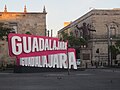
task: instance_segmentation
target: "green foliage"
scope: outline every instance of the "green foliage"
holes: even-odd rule
[[[120,54],[120,40],[116,41],[116,42],[114,46],[116,50],[117,54]]]
[[[68,40],[68,34],[64,32],[60,33],[62,34],[61,40],[66,41]]]
[[[120,40],[116,41],[115,45],[111,45],[110,48],[113,60],[114,59],[116,59],[116,57],[119,53],[120,55]]]
[[[7,37],[9,33],[13,32],[13,29],[11,28],[3,27],[4,24],[2,23],[0,23],[0,38],[1,40],[5,40],[4,36],[6,36],[6,41],[7,39]]]
[[[120,48],[120,40],[118,40],[117,42],[116,40],[115,46],[118,48]]]
[[[83,38],[78,37],[78,38],[75,37],[71,31],[70,35],[66,34],[68,33],[62,32],[61,35],[62,33],[62,38],[61,36],[60,40],[67,41],[68,41],[69,47],[75,47],[73,48],[80,47],[80,45],[85,45],[86,44],[86,40]]]
[[[119,54],[119,50],[113,45],[111,46],[110,47],[112,59],[116,59],[117,54]]]
[[[31,35],[31,34],[28,30],[25,34]]]

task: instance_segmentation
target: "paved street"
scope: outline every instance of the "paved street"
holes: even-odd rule
[[[53,72],[35,73],[18,73],[4,72],[0,72],[0,90],[120,90],[120,69],[88,69],[84,71],[74,71],[70,72],[70,75],[67,74],[67,72]]]

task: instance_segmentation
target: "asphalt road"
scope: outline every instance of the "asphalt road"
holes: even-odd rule
[[[0,72],[0,90],[120,90],[120,69],[88,69],[84,71],[74,71],[70,72],[70,75],[67,74],[67,72],[53,72],[35,73],[16,73],[4,72]]]

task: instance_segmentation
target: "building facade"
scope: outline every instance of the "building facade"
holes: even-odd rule
[[[69,24],[69,25],[58,31],[58,35],[59,39],[61,36],[62,38],[61,33],[63,31],[69,34],[71,33],[69,32],[73,32],[74,36],[83,38],[87,40],[88,42],[87,46],[82,46],[80,49],[80,55],[82,63],[83,66],[87,66],[92,65],[98,63],[102,65],[105,64],[114,64],[114,60],[111,60],[111,55],[110,51],[108,47],[111,45],[112,45],[118,40],[120,40],[120,9],[112,9],[106,10],[94,9],[92,10],[76,20]]]
[[[24,12],[9,12],[7,11],[7,7],[5,6],[4,12],[0,12],[0,23],[3,23],[7,26],[14,28],[16,33],[23,33],[30,32],[32,34],[36,35],[40,35],[44,36],[45,35],[46,23],[46,14],[47,14],[44,6],[43,12],[27,12],[26,5],[24,8]]]
[[[12,28],[14,28],[12,29],[16,32],[15,33],[25,34],[28,33],[34,35],[38,35],[45,36],[46,34],[46,17],[47,11],[46,13],[45,7],[44,7],[42,12],[27,12],[27,9],[25,5],[24,10],[23,12],[8,12],[7,9],[6,4],[3,12],[0,12],[0,23],[2,23],[5,27]],[[8,54],[8,49],[7,42],[5,41],[0,41],[0,62],[5,62],[5,63],[9,61],[7,60],[12,61],[11,59],[13,59],[14,62],[15,58],[10,58]]]

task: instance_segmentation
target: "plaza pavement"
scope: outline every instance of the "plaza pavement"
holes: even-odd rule
[[[69,76],[67,72],[53,72],[35,73],[12,73],[12,71],[4,71],[0,72],[0,90],[120,90],[120,69],[112,68],[107,68],[105,69],[88,69],[81,71],[70,71],[70,75]]]

